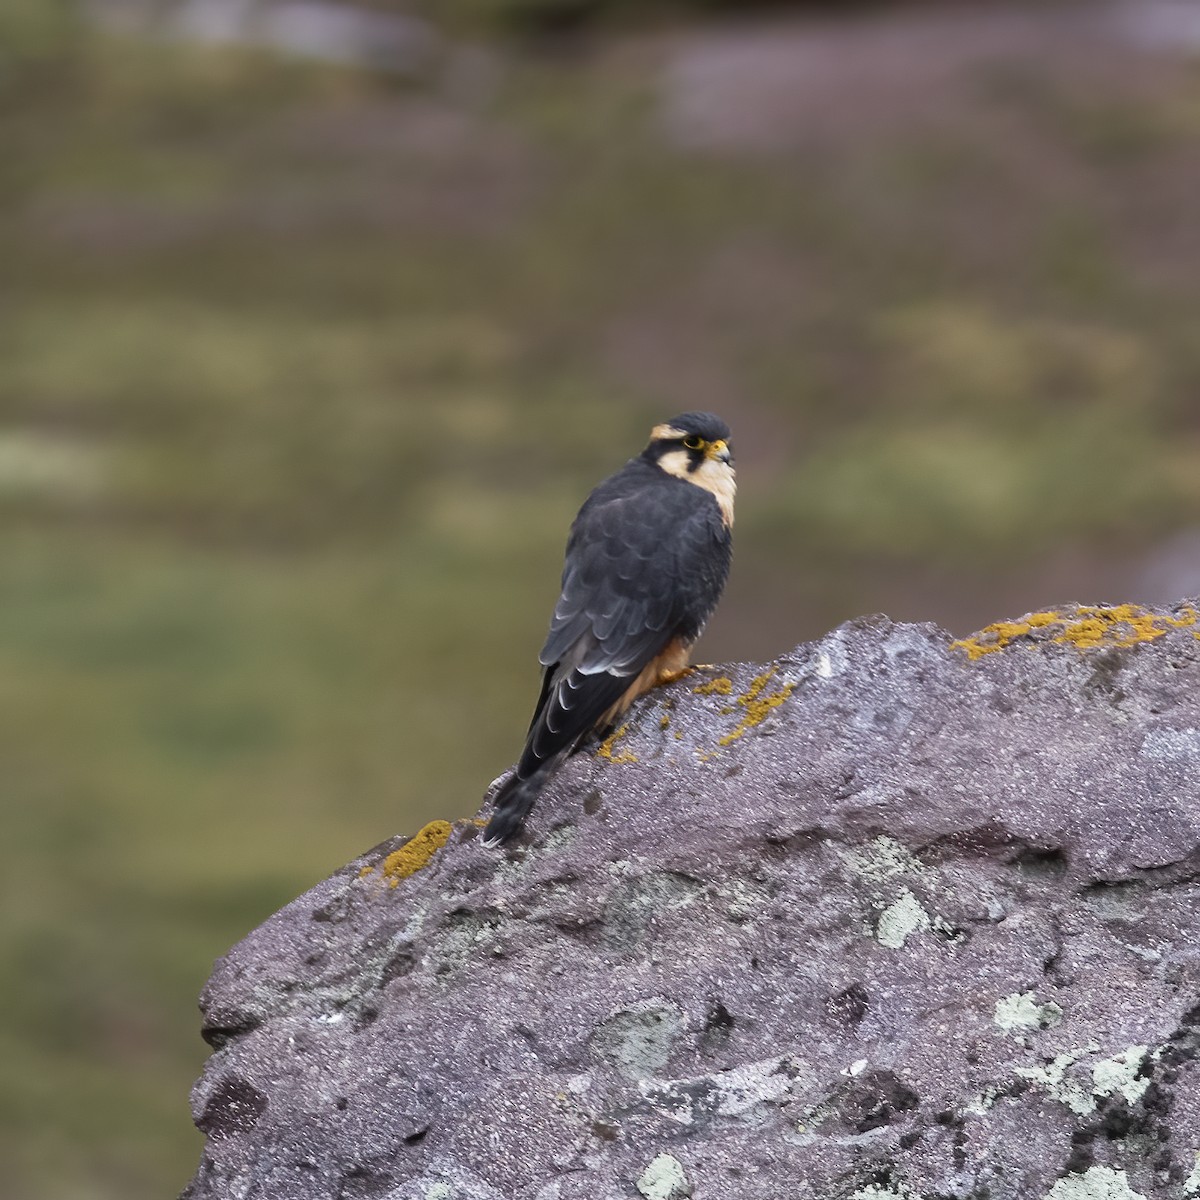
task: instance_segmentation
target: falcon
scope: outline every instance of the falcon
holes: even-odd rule
[[[607,732],[641,694],[684,673],[691,649],[716,606],[730,569],[735,479],[727,425],[713,414],[689,411],[653,428],[645,450],[593,490],[574,519],[566,549],[561,591],[541,654],[542,685],[521,757],[495,796],[493,813],[484,834],[484,844],[496,846],[516,837],[542,789],[592,732]]]

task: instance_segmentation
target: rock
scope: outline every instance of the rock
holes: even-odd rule
[[[192,1098],[207,1144],[189,1199],[586,1200],[637,1196],[788,1200],[1179,1200],[1200,1193],[1200,617],[1187,603],[1169,611],[1077,606],[1040,612],[955,643],[937,628],[860,619],[767,665],[707,668],[646,698],[600,751],[575,757],[533,813],[528,844],[507,853],[482,848],[476,822],[434,823],[412,839],[385,842],[280,911],[220,960],[201,1002],[213,1054]]]

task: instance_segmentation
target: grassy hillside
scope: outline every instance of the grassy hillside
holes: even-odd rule
[[[1101,583],[1168,532],[1194,523],[1200,489],[1200,285],[1187,254],[1200,172],[1200,77],[1186,65],[1134,57],[1115,75],[1069,46],[891,97],[845,77],[843,102],[799,115],[799,134],[766,149],[687,144],[664,120],[666,65],[687,46],[664,34],[563,61],[505,61],[475,82],[412,87],[242,54],[87,37],[31,5],[0,75],[0,748],[5,791],[0,838],[5,920],[0,929],[0,1191],[32,1199],[160,1197],[183,1185],[198,1155],[185,1094],[203,1059],[194,1004],[213,957],[273,909],[365,847],[434,816],[467,815],[519,745],[568,522],[589,486],[637,450],[652,422],[687,407],[714,407],[734,425],[741,480],[735,577],[703,657],[765,657],[863,610],[940,618],[963,632],[1010,609],[1070,597],[1036,590],[1067,558]]]

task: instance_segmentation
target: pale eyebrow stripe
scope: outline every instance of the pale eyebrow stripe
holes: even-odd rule
[[[688,436],[686,431],[677,428],[668,424],[661,424],[654,427],[651,431],[650,436],[651,440],[669,440],[681,438]]]

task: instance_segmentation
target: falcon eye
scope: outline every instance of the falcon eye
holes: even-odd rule
[[[690,450],[699,450],[703,448],[705,444],[702,438],[694,435],[683,438],[683,443],[684,447]]]

